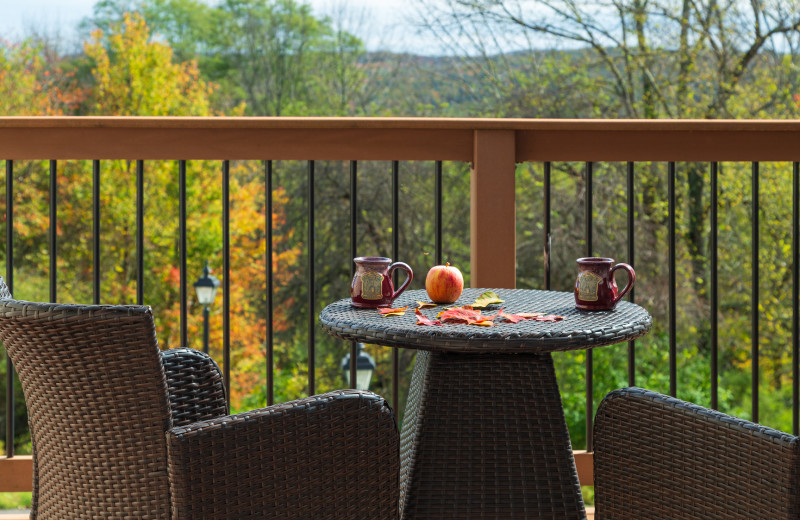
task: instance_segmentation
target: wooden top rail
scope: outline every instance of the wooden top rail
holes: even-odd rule
[[[436,118],[212,118],[140,117],[0,117],[0,159],[206,159],[437,160],[473,161],[474,155],[474,136],[477,131],[514,131],[516,161],[800,161],[800,120],[591,120]]]
[[[656,129],[682,131],[697,130],[726,131],[800,131],[800,120],[755,120],[657,119],[653,120],[635,119],[549,119],[471,118],[401,117],[165,117],[121,117],[117,116],[83,117],[46,116],[42,117],[16,116],[0,117],[0,128],[194,128],[305,129],[426,129],[471,130],[596,130],[611,131],[638,130],[651,131]]]

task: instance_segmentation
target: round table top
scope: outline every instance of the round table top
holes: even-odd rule
[[[585,349],[633,340],[647,333],[652,325],[652,317],[644,308],[622,300],[613,311],[584,311],[576,309],[573,293],[537,290],[507,289],[465,289],[459,300],[453,304],[422,310],[423,314],[432,319],[445,307],[470,305],[485,291],[492,290],[506,302],[488,307],[482,314],[494,315],[501,308],[507,313],[531,313],[536,312],[564,316],[564,320],[552,322],[525,320],[517,323],[499,322],[493,327],[447,323],[440,326],[430,325],[426,326],[418,325],[414,311],[417,301],[430,302],[425,290],[407,291],[396,299],[392,308],[409,307],[404,316],[381,316],[377,310],[352,307],[350,298],[340,300],[325,307],[319,317],[324,330],[334,336],[347,340],[389,346],[434,351],[472,353],[530,353]]]

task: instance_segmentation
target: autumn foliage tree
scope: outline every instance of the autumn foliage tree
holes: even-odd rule
[[[255,116],[412,115],[490,117],[798,117],[798,6],[783,0],[769,4],[704,1],[624,0],[610,4],[572,0],[448,0],[417,3],[432,33],[453,43],[453,57],[405,56],[402,69],[391,52],[370,53],[333,18],[318,16],[303,0],[98,0],[82,52],[61,56],[40,40],[0,44],[0,114],[4,115]],[[308,395],[308,344],[316,345],[316,393],[344,385],[339,363],[350,346],[313,328],[314,317],[326,303],[347,296],[350,279],[349,208],[358,204],[357,254],[390,255],[393,235],[399,233],[400,257],[418,272],[412,288],[421,288],[422,274],[434,263],[434,165],[426,162],[400,162],[400,229],[392,224],[391,164],[358,162],[358,201],[351,201],[348,163],[317,160],[315,171],[315,236],[308,236],[308,165],[298,161],[275,161],[272,176],[276,189],[265,195],[265,164],[231,161],[231,335],[234,408],[263,406],[267,371],[264,340],[268,325],[274,333],[276,402]],[[678,164],[678,343],[686,345],[678,359],[682,397],[708,404],[708,166]],[[785,428],[790,386],[790,321],[784,293],[791,263],[787,164],[762,164],[762,400],[772,424]],[[720,164],[720,296],[726,312],[720,316],[722,408],[739,414],[733,395],[748,395],[748,287],[741,273],[749,271],[749,165]],[[145,303],[154,306],[162,348],[179,347],[178,163],[145,160]],[[136,295],[135,162],[101,161],[101,302],[133,303]],[[57,162],[58,301],[92,301],[92,162]],[[47,301],[50,163],[19,161],[14,164],[16,297]],[[637,298],[661,323],[666,315],[666,164],[636,164],[635,187]],[[583,216],[587,165],[554,161],[552,165],[552,287],[565,290],[574,282],[573,259],[584,254]],[[187,162],[188,283],[198,277],[206,259],[221,274],[221,163],[212,161]],[[542,165],[526,163],[517,170],[517,282],[520,287],[542,287]],[[625,164],[593,164],[596,250],[626,260]],[[469,166],[444,162],[444,257],[469,275]],[[583,442],[585,352],[558,356],[562,394],[576,447]],[[638,383],[661,391],[668,388],[665,332],[657,330],[637,343]],[[626,355],[609,347],[594,354],[596,403],[608,389],[627,383]],[[378,363],[371,389],[391,396],[391,350],[368,346]],[[221,361],[222,321],[220,296],[212,310],[211,354]],[[189,344],[200,348],[201,310],[189,293]],[[266,323],[266,266],[275,272],[274,322]],[[413,351],[403,350],[400,355],[400,410]],[[314,280],[309,280],[309,242],[317,244]],[[272,220],[273,242],[266,243],[266,218]],[[316,307],[307,304],[310,284],[315,284]],[[266,196],[274,202],[272,215],[266,215]]]
[[[154,40],[142,17],[131,13],[105,32],[95,31],[84,47],[83,63],[72,67],[89,71],[68,84],[81,95],[74,111],[89,115],[146,116],[212,116],[213,85],[200,77],[196,62],[177,62],[168,44]],[[267,253],[263,165],[243,162],[230,164],[231,217],[231,341],[234,407],[239,407],[242,397],[254,393],[264,378],[252,372],[264,356],[266,329],[264,308]],[[145,161],[144,280],[144,303],[153,306],[161,348],[180,347],[178,180],[178,161]],[[136,161],[100,161],[100,241],[101,303],[128,304],[136,302]],[[90,303],[93,299],[92,216],[92,161],[57,161],[56,166],[57,184],[58,300]],[[19,162],[15,165],[16,187],[15,257],[18,283],[14,291],[19,298],[48,300],[49,164],[45,162]],[[198,278],[207,259],[215,267],[221,266],[222,166],[218,161],[187,161],[187,190],[188,284]],[[25,44],[15,47],[0,47],[0,75],[26,87],[0,101],[5,113],[52,114],[65,104],[47,88],[47,77],[65,64],[46,64],[34,46]],[[289,273],[298,256],[297,246],[286,246],[285,193],[280,187],[272,192],[274,225],[272,262],[277,272]],[[201,348],[202,309],[189,294],[189,346]],[[212,315],[211,354],[221,361],[221,305],[216,306]],[[277,308],[274,324],[277,331],[287,328],[285,315]],[[277,288],[287,282],[285,275],[276,277]],[[9,82],[2,81],[0,89],[8,88]]]

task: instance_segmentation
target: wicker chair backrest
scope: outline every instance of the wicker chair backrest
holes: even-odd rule
[[[0,337],[19,375],[28,409],[30,427],[35,453],[34,518],[170,518],[170,504],[165,433],[170,426],[167,385],[150,308],[142,306],[96,306],[35,303],[13,300],[4,281],[0,277]]]

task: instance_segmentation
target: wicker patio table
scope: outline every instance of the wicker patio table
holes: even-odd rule
[[[575,309],[573,293],[530,290],[493,289],[505,302],[491,308],[502,308],[507,312],[542,312],[566,317],[562,322],[523,321],[518,323],[500,323],[493,327],[453,324],[438,326],[418,326],[413,311],[399,317],[381,317],[376,310],[353,308],[347,298],[327,306],[319,316],[325,331],[342,339],[418,350],[401,431],[401,517],[407,519],[464,518],[527,518],[580,519],[586,516],[550,352],[591,348],[632,340],[649,332],[653,318],[642,307],[622,301],[614,311],[588,312]],[[392,307],[415,306],[416,300],[429,301],[425,291],[408,291],[397,299]],[[455,305],[471,304],[485,289],[466,289]],[[432,318],[442,307],[421,311]]]

